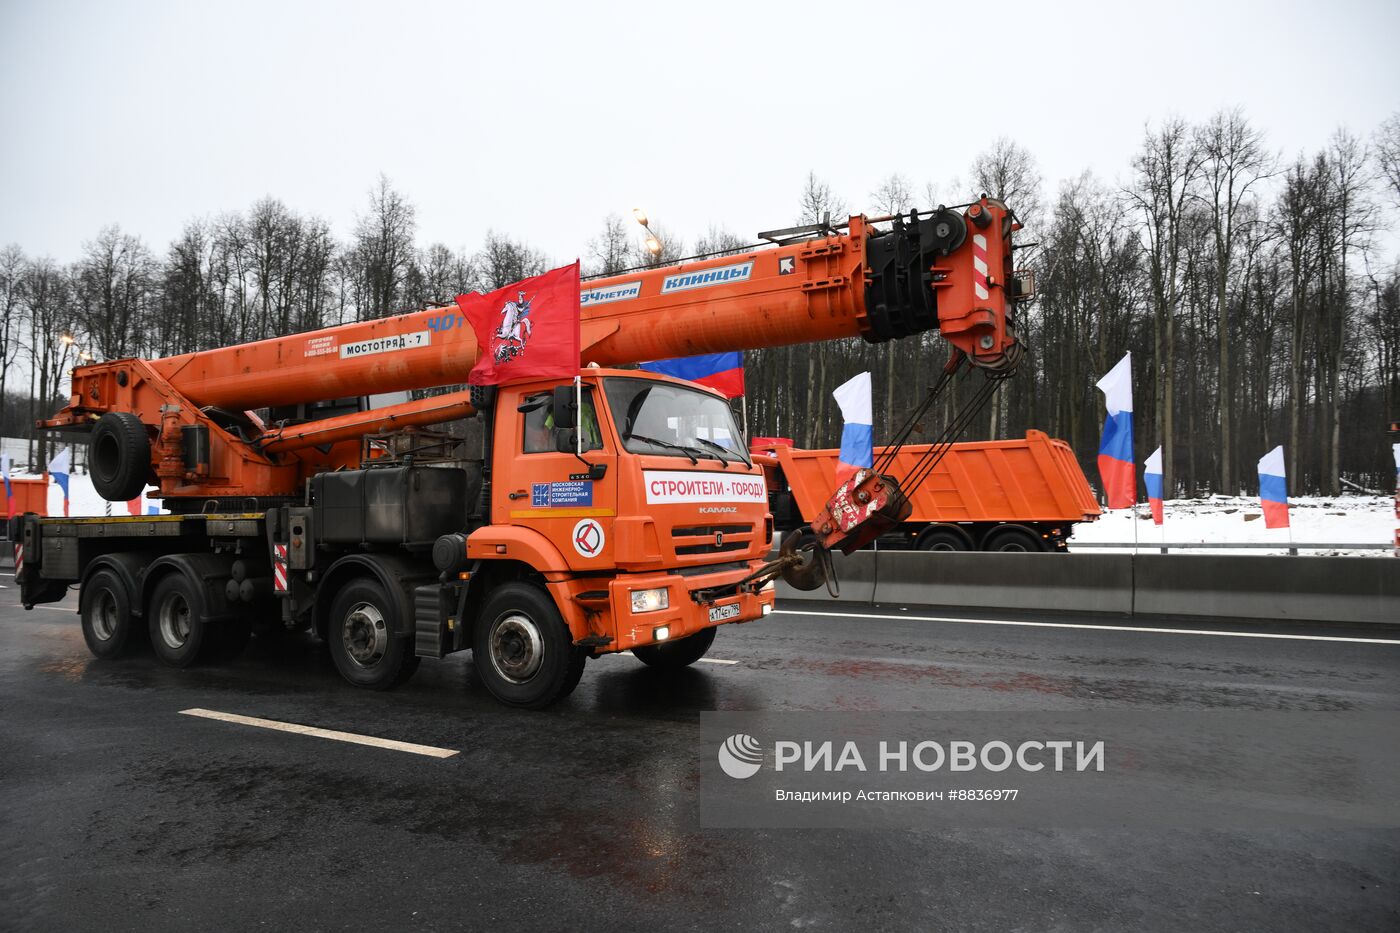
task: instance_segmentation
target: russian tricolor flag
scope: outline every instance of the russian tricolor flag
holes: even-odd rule
[[[48,472],[62,490],[63,498],[64,516],[68,518],[70,501],[69,492],[70,456],[70,449],[66,447],[55,455],[48,465]]]
[[[0,457],[0,475],[3,479],[3,483],[5,491],[7,507],[7,518],[12,517],[15,513],[15,506],[11,481],[10,477],[11,459],[7,454]]]
[[[1133,454],[1132,393],[1130,352],[1125,355],[1096,385],[1104,393],[1107,412],[1098,458],[1098,465],[1109,509],[1132,507],[1136,502],[1136,480]]]
[[[708,354],[640,363],[640,368],[699,383],[721,391],[728,399],[745,395],[745,386],[742,352]]]
[[[1146,460],[1144,466],[1144,481],[1154,523],[1161,526],[1164,520],[1163,509],[1163,491],[1162,448],[1158,447]]]
[[[869,469],[873,467],[873,423],[871,377],[868,371],[859,374],[835,389],[833,395],[842,413],[844,421],[837,471],[838,482],[845,483],[859,468]]]
[[[1258,461],[1261,502],[1266,528],[1286,528],[1290,526],[1285,465],[1283,448],[1280,444]]]

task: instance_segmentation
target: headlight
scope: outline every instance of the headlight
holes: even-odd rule
[[[663,610],[669,608],[669,592],[667,588],[656,588],[631,591],[631,609],[634,614]]]

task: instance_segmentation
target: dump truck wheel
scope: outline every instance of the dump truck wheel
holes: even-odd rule
[[[153,592],[147,614],[151,644],[158,658],[170,666],[184,668],[195,664],[211,639],[211,627],[204,619],[205,602],[200,588],[182,573],[176,572],[167,575],[158,582]]]
[[[473,632],[473,662],[479,677],[493,696],[507,705],[535,709],[550,705],[570,693],[578,683],[587,657],[587,651],[573,645],[570,633],[553,601],[546,592],[531,584],[512,582],[498,587],[484,603]]]
[[[989,534],[983,550],[1007,552],[1043,552],[1045,549],[1040,538],[1027,528],[1015,524],[1001,527]]]
[[[716,630],[713,626],[676,641],[657,645],[640,646],[632,649],[634,655],[649,666],[666,669],[678,669],[694,663],[705,655],[715,640]]]
[[[128,654],[139,643],[141,630],[132,617],[130,597],[120,577],[112,570],[99,570],[93,574],[83,586],[80,595],[80,612],[83,637],[92,654],[101,659],[114,659]]]
[[[377,580],[364,578],[355,580],[342,588],[332,604],[330,620],[325,636],[335,665],[344,679],[354,685],[377,690],[391,689],[407,681],[416,670],[420,659],[412,653],[410,639],[394,634],[398,629],[397,606]]]
[[[967,551],[971,549],[970,543],[964,534],[956,529],[946,528],[929,528],[919,536],[916,542],[916,548],[921,551],[942,551],[946,552]]]
[[[91,434],[89,442],[89,467],[94,489],[108,501],[128,501],[144,491],[150,471],[150,443],[145,426],[136,415],[124,412],[107,412],[100,417]]]

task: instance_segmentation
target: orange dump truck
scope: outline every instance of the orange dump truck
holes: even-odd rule
[[[933,472],[912,494],[912,515],[895,530],[881,538],[881,545],[929,550],[1065,551],[1076,522],[1095,521],[1101,512],[1094,495],[1068,444],[1031,429],[1023,439],[953,444]],[[801,526],[821,511],[837,482],[838,449],[800,450],[777,439],[760,439],[753,447],[754,460],[764,468],[776,527],[781,533]],[[905,475],[929,446],[905,445],[887,472],[897,477]]]

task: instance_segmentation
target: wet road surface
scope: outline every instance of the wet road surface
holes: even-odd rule
[[[1386,831],[1160,832],[1005,831],[885,832],[701,830],[694,802],[700,710],[1400,709],[1400,645],[940,622],[883,607],[862,618],[788,613],[720,631],[710,662],[665,675],[624,654],[590,663],[578,690],[565,703],[539,714],[503,709],[477,683],[468,654],[425,662],[409,685],[382,695],[343,685],[322,646],[301,638],[258,639],[232,664],[175,672],[146,655],[109,663],[89,657],[70,602],[24,613],[11,586],[0,599],[0,930],[347,929],[911,929],[1391,930],[1400,928],[1400,833]],[[443,760],[182,716],[194,707],[460,750]],[[1400,638],[1396,630],[1292,626],[1266,632]],[[1106,624],[1103,619],[991,614],[989,620]],[[1180,619],[1172,628],[1239,629]],[[783,608],[846,612],[830,603]]]

